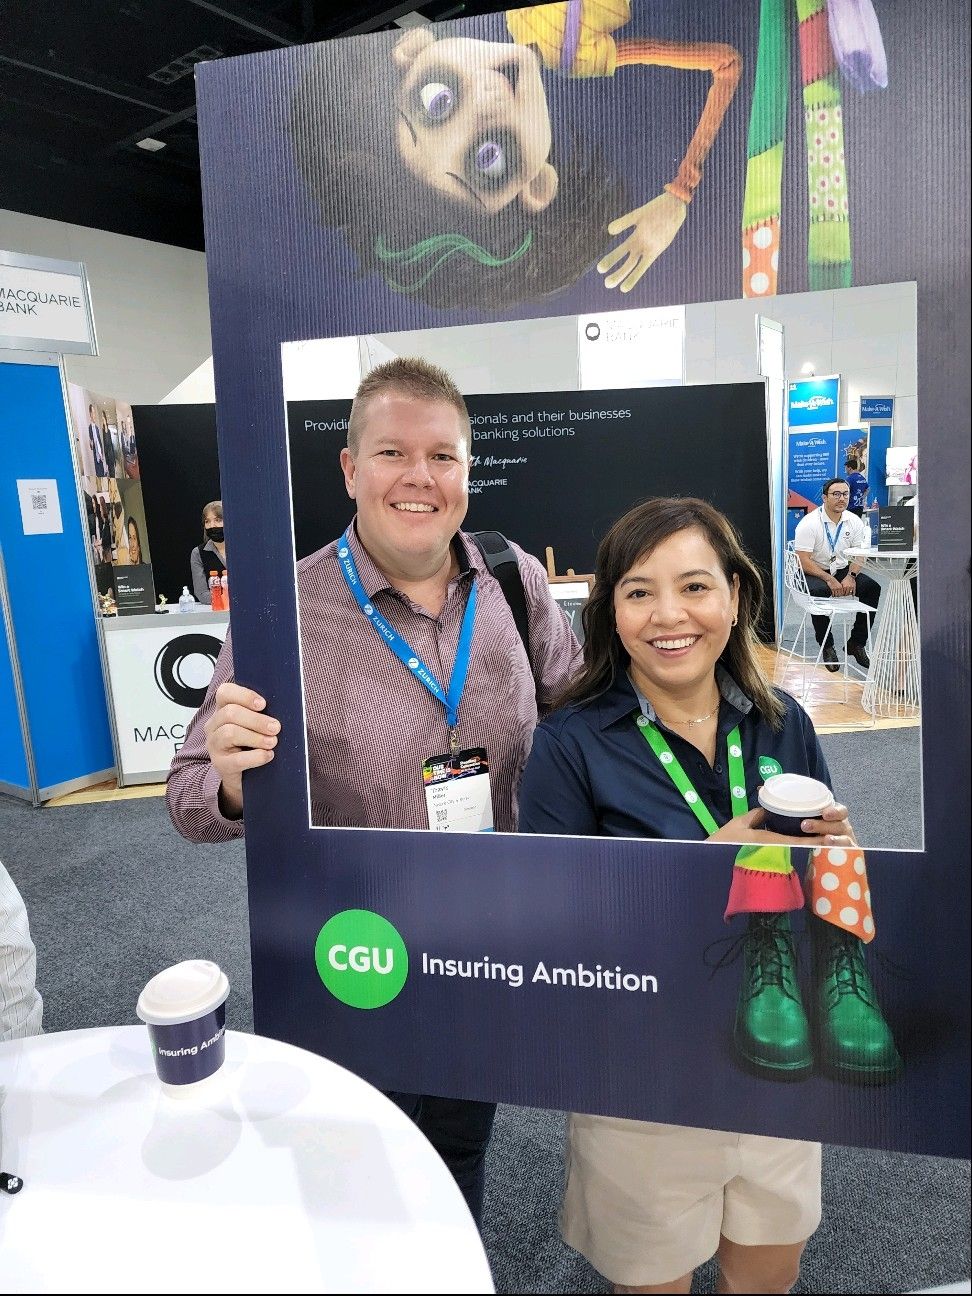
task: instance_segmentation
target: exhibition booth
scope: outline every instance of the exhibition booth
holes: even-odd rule
[[[255,1037],[230,1037],[224,1092],[172,1141],[165,1068],[191,1064],[225,1032],[145,1052],[140,1027],[27,1043],[16,1058],[39,1091],[67,1074],[65,1094],[14,1108],[42,1166],[60,1157],[46,1133],[55,1100],[79,1148],[93,1107],[138,1125],[141,1148],[93,1138],[117,1183],[179,1209],[214,1204],[245,1226],[269,1200],[322,1271],[320,1235],[307,1244],[301,1211],[347,1172],[352,1188],[332,1209],[381,1215],[389,1247],[405,1236],[421,1283],[411,1198],[395,1181],[407,1136],[347,1075],[382,1090],[931,1156],[968,1156],[968,870],[955,854],[955,807],[968,785],[968,753],[953,738],[968,709],[966,555],[947,534],[954,500],[967,504],[967,477],[924,460],[922,600],[918,600],[918,411],[951,453],[965,454],[966,384],[940,282],[951,170],[946,150],[922,150],[928,172],[920,191],[894,168],[920,152],[929,115],[911,109],[928,67],[908,64],[894,131],[870,108],[845,113],[822,7],[801,8],[793,62],[765,4],[759,17],[675,7],[633,19],[664,24],[671,65],[659,72],[656,40],[598,34],[593,53],[567,5],[553,52],[528,9],[455,24],[475,62],[515,43],[534,76],[549,154],[507,202],[498,198],[518,156],[514,135],[478,139],[461,175],[429,173],[407,151],[448,119],[465,83],[437,66],[402,92],[433,37],[396,32],[203,64],[198,79],[215,368],[220,394],[186,382],[170,400],[144,405],[69,383],[56,345],[48,363],[0,363],[0,404],[33,432],[10,443],[0,520],[6,655],[0,656],[4,737],[0,790],[34,802],[114,776],[120,786],[161,783],[205,694],[232,623],[234,676],[260,691],[280,733],[266,764],[246,770],[246,876]],[[413,761],[416,799],[434,764],[488,755],[458,744],[460,698],[421,679],[422,659],[385,627],[348,556],[354,507],[340,467],[354,391],[379,364],[415,355],[449,371],[471,413],[468,530],[499,530],[534,557],[570,623],[581,632],[600,540],[619,517],[648,496],[702,496],[734,524],[770,595],[746,642],[765,675],[802,702],[801,735],[825,734],[859,833],[812,849],[721,836],[669,746],[656,747],[649,699],[604,720],[646,739],[701,835],[550,829],[438,831],[399,822],[394,757],[410,760],[416,697],[446,702],[434,735],[452,755]],[[359,609],[405,667],[388,696],[360,697],[363,653],[326,670],[311,648],[348,643],[299,586],[300,562],[345,535],[333,564],[355,597],[337,610],[364,635]],[[848,516],[821,517],[834,575],[841,526],[861,535],[847,553],[881,587],[873,605],[814,595],[798,542],[837,478]],[[739,720],[710,763],[738,820],[782,763],[765,746],[743,755]],[[184,595],[208,500],[226,505],[226,576],[214,580],[212,606]],[[491,1287],[453,1185],[431,1170],[417,1181],[467,1262],[469,1290]],[[197,784],[179,831],[210,846],[242,835],[225,776],[218,813]],[[738,1021],[769,981],[779,992],[766,1061],[739,1049]],[[381,813],[341,819],[316,791],[336,765],[371,794]],[[732,906],[740,872],[787,879],[788,905]],[[501,771],[513,809],[538,714],[535,663],[523,641],[531,713],[526,741]],[[689,67],[722,86],[719,123],[665,79]],[[253,1202],[276,1149],[293,1156],[293,1183]],[[798,1004],[806,1048],[791,1068],[778,1024]],[[869,792],[897,779],[899,816],[869,817]],[[799,969],[795,949],[824,930],[835,952]],[[686,118],[691,143],[675,178],[658,181]],[[337,757],[312,732],[334,713],[344,725]],[[476,597],[468,597],[454,655],[473,644]],[[805,113],[788,112],[787,95],[799,55]],[[725,150],[699,194],[702,144]],[[852,617],[869,619],[868,651],[851,652]],[[902,61],[915,18],[900,11],[893,22]],[[370,1282],[388,1280],[379,1245]],[[809,172],[806,193],[783,180]],[[755,706],[735,687],[741,717]]]

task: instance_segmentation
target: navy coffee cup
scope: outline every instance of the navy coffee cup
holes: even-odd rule
[[[774,832],[793,837],[805,836],[801,823],[806,819],[818,819],[823,810],[834,803],[834,798],[829,788],[820,781],[798,774],[781,773],[770,777],[760,788],[758,794],[759,803],[766,813],[764,827]]]
[[[150,980],[140,995],[136,1013],[147,1024],[158,1075],[168,1093],[179,1095],[193,1091],[192,1086],[216,1074],[225,1059],[225,1001],[229,992],[228,980],[217,964],[206,960],[188,960],[165,969]]]

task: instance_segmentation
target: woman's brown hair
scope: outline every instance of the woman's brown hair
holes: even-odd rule
[[[702,499],[690,498],[652,498],[637,505],[617,521],[599,544],[595,565],[595,583],[582,615],[585,638],[583,670],[556,705],[584,704],[602,694],[630,661],[615,628],[614,589],[620,579],[661,543],[684,529],[700,530],[717,555],[729,585],[738,576],[738,617],[719,661],[774,730],[780,727],[786,710],[759,663],[755,630],[763,600],[764,584],[759,571],[745,551],[736,529],[718,510]]]

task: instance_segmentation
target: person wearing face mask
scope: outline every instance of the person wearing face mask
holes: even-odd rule
[[[207,606],[211,605],[209,582],[210,573],[215,571],[221,576],[227,568],[223,521],[223,507],[220,499],[206,504],[202,512],[203,542],[192,550],[190,560],[193,592],[197,601]]]

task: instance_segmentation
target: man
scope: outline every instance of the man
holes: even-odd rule
[[[548,709],[580,662],[580,647],[551,596],[544,569],[536,559],[517,551],[528,611],[529,662],[501,586],[489,572],[474,542],[460,531],[468,504],[471,428],[464,400],[447,374],[419,360],[401,358],[379,367],[363,380],[353,403],[341,465],[357,513],[346,534],[297,564],[312,820],[317,825],[423,829],[447,824],[469,830],[470,805],[476,828],[515,831],[517,790],[540,710]],[[234,682],[229,635],[208,692],[172,765],[166,795],[176,829],[193,840],[216,843],[243,834],[243,773],[272,761],[280,727],[257,692]],[[481,1210],[484,1159],[495,1105],[411,1094],[391,1094],[435,1145],[458,1182],[478,1222]],[[464,796],[450,796],[448,770],[460,762],[478,772],[461,780]]]
[[[98,423],[95,405],[90,403],[88,409],[89,414],[88,437],[93,463],[93,476],[102,478],[107,475],[100,427]]]
[[[861,471],[861,460],[855,455],[849,455],[845,462],[846,479],[850,494],[848,510],[860,518],[866,505],[869,486],[868,480]]]
[[[877,607],[880,590],[876,582],[861,570],[863,564],[860,558],[851,559],[845,554],[847,549],[870,547],[870,530],[867,523],[849,511],[850,488],[844,478],[832,478],[823,485],[823,506],[806,515],[797,525],[794,540],[794,548],[805,573],[809,591],[813,596],[855,597],[872,608]],[[847,644],[847,652],[866,670],[870,664],[866,646],[869,634],[869,616],[862,611],[855,619]],[[828,618],[814,615],[812,621],[818,645],[823,645],[822,660],[828,671],[838,672],[839,663],[832,639],[828,633]]]

